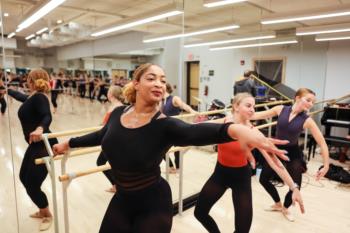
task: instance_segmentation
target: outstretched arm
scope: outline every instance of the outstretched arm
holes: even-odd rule
[[[324,138],[321,132],[313,119],[309,117],[305,122],[303,127],[309,129],[312,135],[319,146],[320,146],[321,150],[321,155],[323,158],[323,164],[324,164],[323,168],[318,171],[316,175],[316,180],[318,180],[326,174],[329,168],[329,152],[328,147]]]
[[[185,111],[189,113],[197,113],[197,111],[193,110],[190,106],[183,102],[180,97],[176,96],[174,96],[173,99],[173,105],[180,108]]]
[[[23,101],[27,100],[28,97],[29,96],[20,92],[9,88],[7,92],[9,96],[10,96],[21,102],[25,102]]]
[[[267,110],[263,111],[255,112],[251,120],[257,120],[271,118],[279,115],[283,107],[283,105],[279,105]]]

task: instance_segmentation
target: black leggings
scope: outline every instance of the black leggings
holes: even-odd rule
[[[58,104],[57,106],[57,99],[59,91],[57,90],[51,90],[51,102],[55,109],[56,107],[57,109]]]
[[[102,151],[98,157],[96,162],[97,166],[105,165],[107,162],[108,161],[103,152]],[[106,170],[108,171],[103,171],[104,174],[113,186],[115,183],[115,181],[112,170]]]
[[[218,163],[217,164],[214,172],[202,189],[198,198],[197,204],[194,211],[195,216],[210,233],[216,233],[220,231],[214,219],[209,214],[212,207],[222,196],[228,188],[232,188],[232,197],[235,214],[235,233],[244,233],[249,232],[251,226],[253,213],[252,204],[251,177],[251,169],[248,165],[243,167],[234,168],[230,167],[226,167]]]
[[[43,142],[39,142],[30,144],[25,153],[20,170],[20,180],[24,186],[28,195],[37,207],[41,209],[48,207],[48,201],[45,193],[41,190],[41,186],[46,177],[48,173],[45,164],[37,165],[35,163],[35,159],[38,158],[43,157],[48,155],[45,146]],[[50,144],[52,145],[57,143],[57,140],[53,139],[55,140],[50,140]]]
[[[143,189],[135,191],[125,192],[118,187],[118,192],[113,197],[108,207],[102,222],[102,224],[99,233],[142,233],[142,232],[146,233],[150,232],[155,233],[170,233],[172,224],[173,210],[171,191],[168,183],[162,178],[161,178],[159,182]]]
[[[301,188],[302,178],[302,174],[305,168],[302,156],[302,152],[298,146],[285,146],[283,147],[279,146],[279,148],[287,150],[289,154],[287,154],[291,161],[284,163],[287,170],[294,182],[298,184]],[[270,194],[275,203],[280,202],[280,197],[277,190],[270,180],[274,175],[275,173],[265,160],[263,167],[259,180],[262,185],[266,191]],[[283,204],[285,208],[289,208],[292,203],[292,191],[288,191],[286,195],[284,200],[284,204]]]
[[[0,101],[1,109],[0,109],[2,114],[4,114],[6,110],[7,105],[6,102],[5,98],[4,97],[0,97]]]
[[[179,160],[180,156],[180,152],[179,151],[175,151],[174,154],[175,159],[175,163],[176,169],[179,169],[180,165],[180,158]],[[169,156],[169,166],[173,168],[174,166],[174,165],[171,158]],[[165,162],[166,160],[166,158],[164,154],[163,158]]]

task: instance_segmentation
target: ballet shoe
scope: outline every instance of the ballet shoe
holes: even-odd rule
[[[52,219],[53,221],[52,217],[43,217],[39,227],[40,232],[41,231],[45,231],[49,229],[52,224]]]
[[[263,210],[272,212],[277,211],[282,211],[282,207],[276,206],[277,205],[274,205],[267,207]]]
[[[295,217],[294,216],[291,212],[287,210],[283,210],[282,213],[283,215],[288,221],[293,222],[295,221]]]
[[[41,219],[45,217],[39,213],[41,212],[35,212],[35,213],[28,215],[32,218],[37,218]]]

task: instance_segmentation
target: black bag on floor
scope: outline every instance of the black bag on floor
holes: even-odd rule
[[[349,184],[350,182],[350,173],[343,169],[343,167],[330,164],[328,172],[325,175],[326,178],[340,182],[345,184]],[[319,169],[319,170],[323,168],[323,166],[322,165]]]

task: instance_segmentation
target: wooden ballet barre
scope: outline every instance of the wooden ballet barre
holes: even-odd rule
[[[102,151],[102,150],[101,146],[94,146],[96,147],[92,147],[75,150],[66,155],[61,154],[54,157],[53,160],[60,160],[67,156],[67,158],[75,157],[83,155],[90,153],[98,152]],[[167,153],[169,153],[185,149],[189,147],[171,147]],[[43,158],[39,158],[34,160],[36,165],[43,164],[45,163],[45,159]]]
[[[64,131],[56,133],[51,133],[47,134],[47,136],[50,140],[50,138],[55,138],[59,137],[68,136],[72,135],[79,134],[87,133],[100,130],[103,126],[96,126],[98,127],[94,127],[86,128],[78,130],[74,130]]]
[[[67,181],[71,179],[77,178],[83,176],[89,175],[94,173],[106,171],[111,169],[111,167],[108,163],[104,165],[103,165],[90,169],[84,170],[86,171],[81,171],[72,173],[64,174],[58,177],[60,182]]]
[[[202,112],[186,114],[174,116],[172,117],[180,119],[184,118],[197,116],[210,115],[220,113],[227,111],[231,111],[231,108],[224,108],[226,109],[215,110]],[[287,100],[283,101],[275,101],[262,104],[258,104],[254,107],[260,107],[265,106],[276,105],[293,102],[293,100]]]
[[[99,172],[101,172],[112,169],[109,163],[107,163],[107,164],[95,167],[95,168],[88,169],[83,171],[76,172],[64,174],[58,177],[59,181],[61,182],[66,181],[83,176],[84,176],[92,174]],[[185,150],[191,147],[171,147],[167,153],[171,153],[173,152]]]
[[[265,128],[271,126],[273,126],[277,124],[277,121],[275,121],[273,122],[257,126],[254,128],[260,129]],[[311,116],[319,113],[324,111],[322,108],[321,110],[313,111],[315,112],[311,112],[307,115]]]
[[[54,157],[53,156],[53,160],[60,160],[67,156],[68,158],[75,157],[83,155],[90,153],[96,152],[100,152],[102,150],[101,147],[102,146],[94,146],[96,147],[92,147],[75,150],[70,152],[69,154],[65,155],[58,155]],[[45,163],[45,159],[43,158],[38,158],[40,159],[35,159],[35,163],[36,165],[43,164]]]

